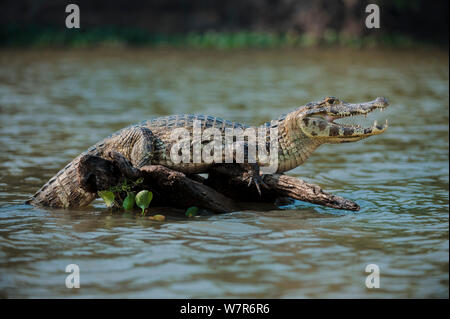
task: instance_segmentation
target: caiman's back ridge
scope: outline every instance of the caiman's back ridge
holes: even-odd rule
[[[192,134],[194,122],[200,123],[202,129],[209,128],[216,128],[223,134],[227,128],[246,129],[250,126],[210,116],[186,114],[162,117],[136,124],[123,129],[99,142],[77,157],[46,183],[28,202],[32,204],[54,207],[81,207],[89,205],[96,197],[95,193],[86,192],[81,188],[77,179],[77,166],[82,156],[86,154],[94,155],[107,159],[110,151],[119,152],[137,168],[147,165],[162,165],[186,173],[206,173],[214,163],[175,163],[171,160],[170,151],[174,142],[171,137],[172,131],[177,128],[184,128]],[[333,97],[328,97],[322,100],[304,105],[287,114],[280,117],[276,120],[262,124],[259,128],[277,128],[278,132],[277,140],[278,144],[277,153],[278,165],[277,172],[281,173],[292,169],[305,162],[316,148],[325,143],[337,143],[357,141],[373,135],[380,134],[386,130],[387,124],[380,125],[376,122],[370,127],[353,126],[335,123],[334,119],[358,115],[364,115],[376,109],[382,110],[389,105],[385,98],[380,97],[370,102],[354,104],[343,102]],[[259,162],[254,166],[244,166],[249,170],[258,172]]]

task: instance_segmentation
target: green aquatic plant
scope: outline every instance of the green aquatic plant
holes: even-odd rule
[[[145,213],[145,209],[147,209],[153,197],[153,193],[147,190],[141,190],[136,196],[136,205],[142,209],[142,215],[146,214]]]
[[[147,190],[143,190],[136,194],[134,190],[138,185],[143,183],[143,178],[140,178],[135,181],[130,181],[125,178],[122,183],[120,183],[117,185],[113,186],[106,190],[98,191],[98,195],[102,198],[108,208],[111,209],[113,208],[120,209],[122,208],[128,211],[132,210],[136,205],[142,209],[142,213],[144,216],[145,211],[148,207],[151,201],[153,196],[152,192]],[[122,199],[124,195],[126,197]]]
[[[136,194],[133,192],[128,192],[126,197],[123,202],[123,208],[126,210],[130,210],[134,208],[135,204],[135,200]]]
[[[112,208],[114,206],[115,202],[115,195],[112,191],[108,191],[106,190],[104,191],[100,191],[98,192],[99,196],[103,199],[105,203],[108,208]]]
[[[190,207],[186,210],[185,215],[190,218],[191,217],[192,217],[196,216],[198,211],[198,207],[193,206],[191,207]]]

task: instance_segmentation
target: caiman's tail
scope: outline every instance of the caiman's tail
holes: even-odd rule
[[[39,206],[46,206],[58,208],[81,207],[89,205],[96,197],[96,193],[90,193],[85,191],[80,187],[80,183],[77,176],[77,169],[81,156],[81,154],[66,166],[66,167],[61,170],[36,192],[26,203]]]

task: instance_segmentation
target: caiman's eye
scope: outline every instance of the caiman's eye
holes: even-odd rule
[[[335,103],[335,99],[333,98],[329,98],[327,102],[330,104],[334,104]]]

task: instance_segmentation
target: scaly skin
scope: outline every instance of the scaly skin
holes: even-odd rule
[[[223,135],[226,128],[245,129],[250,127],[243,124],[227,121],[216,117],[199,115],[190,115],[186,114],[158,118],[125,128],[99,142],[77,157],[45,184],[28,202],[34,205],[38,205],[54,207],[80,207],[87,206],[96,198],[96,194],[86,192],[80,187],[77,177],[77,166],[82,156],[87,154],[94,155],[107,159],[110,151],[119,152],[137,168],[147,165],[162,165],[186,173],[206,173],[214,163],[182,163],[176,164],[171,161],[170,150],[174,142],[171,138],[172,129],[183,128],[188,130],[192,136],[194,121],[200,121],[202,129],[211,127],[218,128]],[[377,109],[384,109],[388,104],[385,98],[378,98],[372,102],[353,104],[342,102],[333,97],[328,97],[320,101],[308,103],[285,115],[276,120],[262,124],[259,128],[266,128],[266,141],[269,141],[269,128],[278,128],[278,174],[290,170],[304,163],[316,148],[325,143],[338,143],[355,141],[384,132],[388,124],[379,126],[376,122],[371,128],[364,128],[357,126],[342,125],[332,122],[337,118],[365,114]],[[259,176],[259,165],[235,164],[240,165],[246,170]]]

